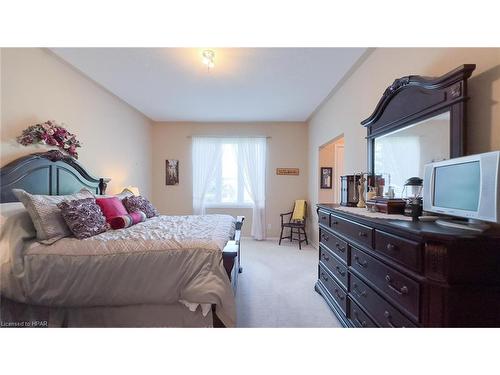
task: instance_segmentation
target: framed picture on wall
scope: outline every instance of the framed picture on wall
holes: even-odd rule
[[[179,184],[179,161],[177,160],[169,159],[167,160],[166,161],[166,185],[175,185]]]
[[[323,189],[332,189],[332,178],[333,168],[329,167],[321,167],[320,176],[320,188]]]

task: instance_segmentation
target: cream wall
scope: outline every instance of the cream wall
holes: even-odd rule
[[[345,137],[344,169],[346,174],[366,170],[366,129],[359,123],[371,114],[385,89],[397,78],[412,74],[427,76],[440,76],[464,63],[473,63],[477,66],[469,82],[468,122],[467,153],[471,154],[500,149],[500,49],[460,48],[455,49],[437,48],[380,48],[371,52],[334,93],[309,119],[309,159],[308,200],[312,203],[311,208],[318,202],[318,150],[320,146],[343,133]],[[310,237],[317,243],[317,227],[316,220],[311,220],[314,224],[310,227]]]
[[[138,185],[147,197],[151,195],[151,163],[152,159],[151,144],[152,125],[148,118],[80,73],[47,50],[38,48],[12,49],[3,48],[1,52],[1,162],[2,166],[19,157],[34,152],[40,152],[47,149],[42,146],[25,147],[16,143],[15,139],[27,126],[48,120],[54,120],[65,123],[69,130],[77,135],[83,147],[79,149],[79,161],[95,176],[112,178],[107,191],[112,193],[120,191],[124,185]]]
[[[306,123],[196,123],[183,122],[179,123],[154,123],[153,130],[153,202],[162,214],[192,214],[191,140],[189,136],[198,135],[244,136],[264,136],[271,137],[268,141],[268,153],[266,199],[266,219],[268,226],[267,231],[268,237],[275,237],[279,235],[279,214],[290,211],[295,199],[305,199],[307,194],[307,140],[308,132]],[[171,186],[165,186],[165,159],[179,159],[179,185]],[[227,213],[235,216],[244,214],[247,218],[244,228],[243,234],[248,236],[251,225],[252,210],[248,208],[233,208],[231,209],[210,209],[208,213]],[[275,170],[279,167],[295,167],[300,168],[300,176],[277,176]]]

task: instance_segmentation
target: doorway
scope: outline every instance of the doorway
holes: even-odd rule
[[[340,203],[340,178],[344,173],[344,135],[339,136],[319,147],[319,166],[318,171],[319,175],[318,194],[318,203]],[[322,168],[332,168],[331,179],[331,183],[327,184],[329,179],[325,178],[322,185],[321,180],[325,177],[321,175]],[[325,173],[330,173],[327,169]],[[332,187],[328,187],[329,184]]]

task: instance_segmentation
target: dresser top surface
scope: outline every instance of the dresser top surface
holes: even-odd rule
[[[377,229],[392,231],[402,231],[407,233],[411,233],[420,237],[432,237],[450,241],[458,239],[500,239],[500,226],[494,225],[489,229],[483,232],[478,232],[470,230],[446,227],[439,225],[434,222],[428,222],[401,220],[390,218],[394,215],[382,214],[380,218],[375,218],[341,210],[339,204],[318,204],[317,207],[349,220],[373,227]]]

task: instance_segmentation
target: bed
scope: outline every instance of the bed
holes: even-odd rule
[[[51,151],[46,153],[32,154],[14,161],[1,169],[2,237],[0,280],[1,304],[0,309],[2,326],[132,327],[234,327],[236,311],[234,297],[240,265],[240,233],[244,218],[240,216],[236,219],[226,215],[178,216],[158,216],[125,229],[108,231],[83,240],[70,237],[63,238],[50,245],[41,244],[27,234],[26,214],[11,191],[16,187],[34,194],[53,195],[72,194],[85,187],[97,195],[105,194],[107,180],[91,176],[82,165],[57,151]]]

